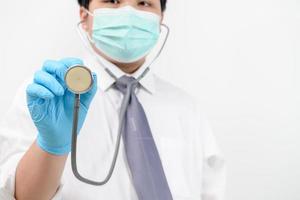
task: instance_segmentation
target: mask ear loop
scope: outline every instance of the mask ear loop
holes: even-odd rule
[[[87,9],[85,8],[83,8],[87,14],[92,15],[90,16],[94,16],[94,14]]]

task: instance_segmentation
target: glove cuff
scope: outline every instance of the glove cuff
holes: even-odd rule
[[[45,151],[51,154],[58,155],[58,156],[63,155],[64,155],[68,154],[71,150],[71,146],[70,144],[63,146],[59,147],[55,147],[48,144],[43,139],[40,135],[41,134],[38,134],[37,139],[37,143],[40,148]]]

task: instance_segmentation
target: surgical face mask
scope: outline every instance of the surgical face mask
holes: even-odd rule
[[[104,8],[96,9],[92,15],[88,10],[87,12],[94,17],[93,22],[93,28],[91,41],[95,46],[98,49],[106,56],[116,61],[123,63],[132,63],[146,56],[153,48],[157,42],[160,34],[160,16],[151,12],[141,11],[137,10],[130,6],[126,6],[118,9],[110,8]]]

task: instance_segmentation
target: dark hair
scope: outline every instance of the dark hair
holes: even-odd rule
[[[89,5],[89,4],[91,0],[77,0],[80,6],[82,6],[88,9]],[[166,8],[166,6],[167,0],[160,0],[161,4],[162,11],[164,12]]]

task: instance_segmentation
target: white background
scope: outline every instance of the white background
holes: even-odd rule
[[[194,0],[169,1],[165,22],[170,26],[172,33],[168,44],[159,61],[159,66],[154,70],[160,75],[197,96],[208,114],[217,139],[227,158],[228,170],[227,200],[300,200],[300,58],[300,0],[214,0],[210,1]],[[58,59],[71,56],[79,56],[85,50],[76,34],[75,25],[78,20],[78,7],[75,0],[57,0],[45,1],[28,0],[24,1],[1,1],[0,28],[0,67],[1,71],[0,88],[0,113],[5,113],[20,83],[40,67],[45,59]]]

